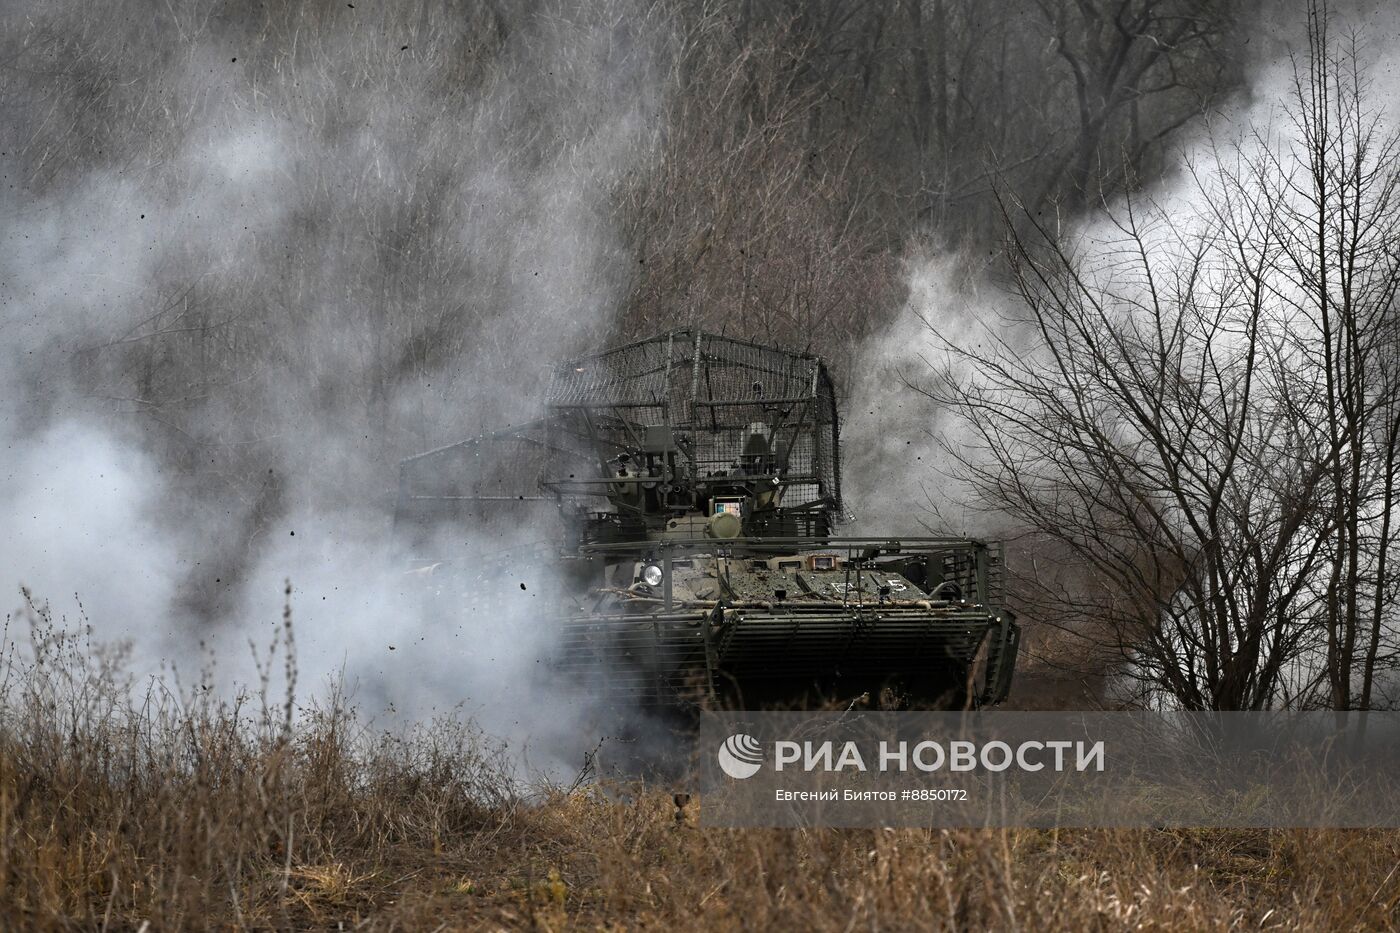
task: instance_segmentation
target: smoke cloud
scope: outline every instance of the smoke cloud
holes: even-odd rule
[[[855,363],[845,419],[845,497],[857,530],[870,534],[951,534],[996,537],[1009,529],[993,504],[978,503],[958,475],[964,468],[958,457],[978,461],[977,441],[958,420],[922,393],[941,378],[975,381],[979,375],[946,346],[979,347],[996,337],[1023,354],[1034,354],[1036,341],[1007,283],[1004,267],[995,256],[939,248],[923,236],[912,243],[904,259],[908,300],[891,325],[864,344]],[[1263,10],[1251,27],[1249,79],[1224,105],[1184,127],[1161,176],[1129,196],[1142,227],[1135,231],[1153,246],[1164,271],[1188,234],[1212,223],[1212,178],[1243,172],[1247,161],[1299,143],[1287,102],[1294,91],[1295,65],[1306,70],[1306,9],[1298,4]],[[1038,217],[1082,262],[1100,292],[1123,299],[1114,306],[1126,310],[1148,285],[1115,277],[1125,249],[1135,248],[1120,225],[1126,211],[1124,195],[1077,214]],[[1378,103],[1394,99],[1400,88],[1400,16],[1366,4],[1338,5],[1327,13],[1332,38],[1355,50],[1368,100]],[[1002,188],[1009,210],[1015,215],[1017,191]],[[1382,131],[1393,124],[1394,114],[1382,113]]]
[[[0,580],[8,610],[21,610],[20,584],[72,623],[81,604],[99,641],[131,641],[138,668],[198,665],[197,643],[211,644],[225,676],[248,680],[248,641],[264,645],[279,622],[288,578],[303,686],[342,671],[366,709],[416,715],[460,705],[513,736],[559,720],[557,698],[535,695],[531,672],[548,648],[531,606],[544,587],[537,570],[499,584],[522,594],[519,613],[445,618],[424,613],[388,539],[398,458],[533,416],[548,362],[606,336],[631,272],[608,206],[631,172],[646,162],[654,138],[665,24],[627,2],[470,13],[425,4],[416,18],[385,4],[329,5],[250,13],[207,2],[168,7],[129,1],[110,36],[96,33],[84,4],[34,5],[5,15],[11,66],[0,79],[0,120],[12,147],[1,156],[0,437],[7,454],[0,500]],[[72,121],[65,153],[27,148],[52,119]],[[502,547],[540,538],[548,528],[523,528]]]

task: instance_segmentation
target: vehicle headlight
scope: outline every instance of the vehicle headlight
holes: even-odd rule
[[[641,574],[641,579],[646,585],[654,587],[660,585],[663,580],[663,572],[661,566],[654,564],[648,564],[643,567]]]

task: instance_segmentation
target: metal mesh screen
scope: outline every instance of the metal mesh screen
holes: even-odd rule
[[[565,434],[593,435],[623,451],[635,447],[648,426],[669,426],[698,479],[734,468],[743,456],[747,439],[760,426],[789,478],[782,505],[789,508],[821,504],[839,508],[839,444],[834,393],[829,375],[818,358],[715,335],[689,331],[678,331],[556,365],[547,399],[557,427]]]

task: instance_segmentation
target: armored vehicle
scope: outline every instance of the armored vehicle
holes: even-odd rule
[[[509,554],[508,562],[546,562],[559,585],[550,614],[533,624],[552,627],[557,675],[573,677],[587,689],[643,705],[788,705],[865,699],[874,705],[959,706],[1000,703],[1010,687],[1021,629],[1001,603],[1002,549],[998,543],[958,538],[841,537],[840,433],[833,382],[820,358],[706,333],[677,331],[555,365],[542,419],[413,457],[402,464],[397,522],[412,540],[434,541],[428,530],[447,522],[492,541],[490,529],[547,528],[547,544]],[[441,554],[423,553],[420,572],[442,567]],[[477,557],[477,574],[492,571]]]

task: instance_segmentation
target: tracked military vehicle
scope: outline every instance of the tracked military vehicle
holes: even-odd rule
[[[508,559],[549,562],[561,586],[536,624],[551,627],[557,674],[610,697],[647,706],[707,704],[754,706],[865,699],[876,704],[955,707],[999,703],[1010,687],[1021,630],[1001,603],[1002,551],[998,543],[956,538],[841,537],[840,434],[833,382],[820,358],[710,334],[680,330],[555,365],[542,419],[413,457],[402,464],[397,522],[411,536],[447,522],[491,542],[490,528],[553,528],[550,542]],[[441,554],[423,554],[419,572],[442,567]],[[492,572],[477,557],[477,573]]]

